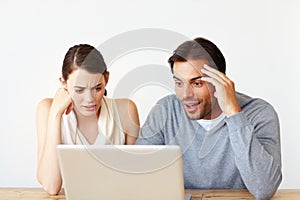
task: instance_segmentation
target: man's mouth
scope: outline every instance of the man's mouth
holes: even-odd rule
[[[187,102],[183,103],[184,106],[188,112],[195,112],[197,109],[200,103],[201,102]]]

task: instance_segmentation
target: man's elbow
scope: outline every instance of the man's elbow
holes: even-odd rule
[[[282,176],[281,173],[277,180],[272,183],[267,184],[264,186],[260,188],[254,194],[253,192],[253,196],[257,199],[255,200],[268,200],[272,198],[276,192],[282,180]]]
[[[272,198],[276,191],[276,190],[274,191],[264,191],[258,192],[255,194],[252,195],[254,196],[256,200],[268,200]]]

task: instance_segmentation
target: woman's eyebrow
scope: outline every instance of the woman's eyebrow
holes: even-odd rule
[[[85,87],[79,86],[74,86],[74,87],[82,89],[86,88]]]
[[[80,86],[76,85],[78,86],[75,85],[74,87],[82,89],[85,89],[87,87]],[[98,87],[102,85],[102,83],[98,83],[98,84],[92,87],[93,88],[94,88]]]
[[[91,88],[93,88],[93,89],[102,85],[102,83],[98,83],[98,84]]]

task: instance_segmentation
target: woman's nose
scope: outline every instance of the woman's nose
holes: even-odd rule
[[[90,90],[86,90],[85,99],[87,102],[93,102],[94,100],[94,93]]]

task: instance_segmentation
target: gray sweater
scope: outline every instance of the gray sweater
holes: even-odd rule
[[[178,145],[182,148],[183,156],[184,180],[186,189],[243,189],[247,188],[257,199],[268,199],[272,197],[282,180],[281,163],[280,136],[280,131],[278,117],[275,111],[271,105],[262,99],[252,98],[240,93],[236,93],[237,98],[242,111],[222,121],[212,129],[207,131],[195,120],[190,120],[184,110],[181,103],[175,95],[170,95],[163,98],[154,106],[140,132],[140,136],[135,144],[154,145]]]

